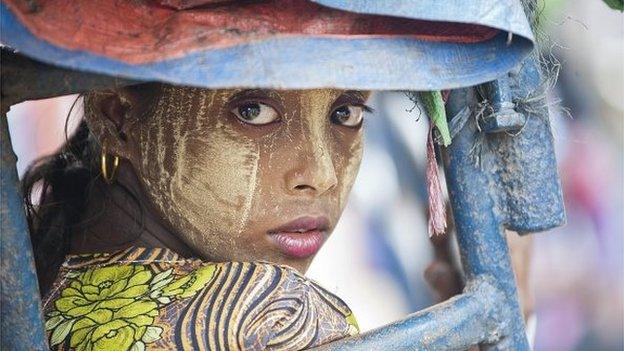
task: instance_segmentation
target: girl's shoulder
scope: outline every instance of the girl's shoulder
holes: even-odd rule
[[[55,349],[139,351],[149,349],[263,350],[269,348],[275,350],[296,350],[310,348],[357,333],[357,325],[351,311],[343,301],[290,267],[258,262],[230,262],[214,263],[193,259],[184,259],[168,249],[130,248],[119,252],[68,256],[61,268],[56,281],[44,300],[44,310],[50,346]]]

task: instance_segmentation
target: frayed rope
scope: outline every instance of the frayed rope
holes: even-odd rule
[[[433,133],[433,124],[431,124],[428,135],[427,142],[427,157],[426,178],[428,195],[429,207],[428,232],[430,237],[439,234],[444,234],[447,228],[446,215],[446,203],[444,199],[439,177],[438,168],[434,146]]]

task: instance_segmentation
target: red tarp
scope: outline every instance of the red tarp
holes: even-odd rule
[[[383,16],[360,14],[332,9],[304,0],[240,1],[205,0],[3,0],[22,23],[36,36],[53,44],[67,49],[80,50],[130,63],[145,63],[180,57],[192,51],[221,48],[269,38],[284,36],[303,36],[349,38],[415,37],[424,40],[471,43],[491,39],[499,30],[477,25],[429,21]]]

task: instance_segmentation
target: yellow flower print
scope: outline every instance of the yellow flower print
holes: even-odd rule
[[[109,308],[118,309],[131,303],[137,298],[142,296],[149,291],[148,281],[152,278],[152,273],[143,266],[135,265],[133,266],[118,266],[90,269],[81,274],[71,282],[69,287],[63,290],[60,299],[56,300],[55,305],[57,309],[63,316],[68,318],[84,316],[97,308]]]
[[[69,285],[61,292],[60,296],[54,303],[56,310],[47,315],[46,330],[51,330],[50,345],[54,346],[66,341],[69,335],[69,347],[79,351],[103,351],[107,350],[130,351],[143,351],[146,344],[159,340],[163,331],[161,327],[151,325],[159,314],[158,309],[168,304],[174,299],[190,297],[206,285],[214,275],[215,266],[204,266],[174,281],[172,270],[163,271],[155,275],[143,265],[121,265],[99,268],[92,268],[80,273],[72,273]]]
[[[162,290],[162,295],[167,297],[172,296],[176,296],[180,298],[190,297],[203,287],[213,278],[216,268],[214,265],[208,265],[200,268],[166,286]]]
[[[61,293],[61,297],[55,301],[56,313],[46,322],[46,330],[54,329],[50,342],[51,346],[59,344],[70,334],[70,346],[81,351],[109,350],[111,345],[115,345],[114,350],[127,350],[142,339],[148,328],[154,321],[154,317],[158,315],[158,303],[149,300],[150,284],[153,274],[143,266],[138,265],[130,266],[115,266],[89,269],[75,277]]]
[[[127,350],[136,342],[142,341],[144,335],[148,328],[158,328],[162,333],[162,329],[156,327],[150,327],[158,313],[157,309],[158,305],[154,302],[148,301],[136,301],[114,312],[108,309],[98,309],[86,315],[75,323],[72,328],[72,333],[70,339],[70,346],[78,350]]]

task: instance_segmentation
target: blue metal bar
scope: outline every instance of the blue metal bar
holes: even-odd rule
[[[494,282],[491,278],[483,276],[470,282],[467,286],[464,293],[439,304],[413,314],[402,320],[368,332],[356,337],[340,340],[314,349],[320,351],[379,350],[464,350],[481,342],[495,342],[504,333],[500,325],[504,325],[506,300],[505,296],[495,286]]]
[[[563,225],[566,221],[563,198],[555,155],[554,143],[549,120],[549,113],[546,100],[546,90],[547,84],[542,77],[536,58],[530,57],[524,61],[520,68],[508,75],[515,110],[525,115],[526,120],[522,128],[512,134],[504,133],[489,136],[493,152],[498,161],[494,170],[497,177],[495,184],[500,185],[501,209],[505,214],[503,221],[506,228],[522,234],[539,232]]]
[[[0,70],[2,85],[2,106],[9,106],[20,102],[85,92],[90,90],[107,89],[115,89],[119,87],[135,84],[139,82],[116,77],[70,70],[33,60],[6,47],[0,47]]]
[[[493,180],[490,176],[498,167],[494,158],[486,157],[486,163],[482,168],[475,164],[471,151],[478,140],[479,132],[475,123],[468,122],[454,138],[452,143],[445,151],[445,174],[455,221],[463,268],[468,282],[480,276],[493,276],[496,286],[505,294],[507,319],[504,325],[503,337],[496,345],[496,349],[528,350],[529,348],[525,333],[524,320],[519,306],[515,281],[499,208],[498,186],[493,185]],[[474,106],[476,99],[474,88],[452,91],[447,104],[447,113],[452,116],[456,114],[466,106]]]
[[[7,351],[18,350],[48,350],[44,331],[39,292],[28,228],[25,217],[16,167],[16,157],[12,149],[5,110],[0,119],[0,136],[2,158],[0,168],[0,187],[1,191],[0,210],[0,250],[1,260],[0,277],[1,291],[0,295],[1,317],[0,327],[1,331],[0,349]]]

